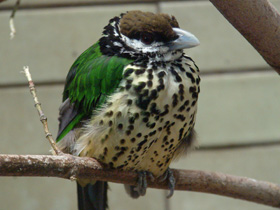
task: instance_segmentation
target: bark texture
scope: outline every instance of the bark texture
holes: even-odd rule
[[[270,66],[272,66],[280,75],[280,17],[279,13],[273,5],[267,0],[209,0],[233,26],[238,30],[259,53]]]
[[[0,155],[0,176],[41,176],[65,178],[73,180],[80,179],[93,179],[103,181],[107,181],[132,185],[137,185],[137,173],[131,171],[127,172],[103,168],[96,160],[91,158],[77,157],[69,155],[56,156],[44,155]],[[184,190],[209,193],[241,199],[258,203],[275,207],[280,207],[280,186],[269,182],[259,181],[250,178],[234,176],[220,173],[188,170],[180,170],[172,169],[176,180],[176,190]],[[168,189],[168,185],[167,181],[161,182],[158,180],[152,181],[148,179],[148,187],[162,189]]]

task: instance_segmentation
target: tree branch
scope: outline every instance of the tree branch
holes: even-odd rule
[[[82,157],[77,157],[70,155],[57,156],[43,155],[0,155],[0,176],[38,176],[57,177],[61,178],[72,179],[76,177],[80,179],[90,179],[135,185],[137,184],[137,173],[130,171],[121,171],[109,169],[104,169],[95,159]],[[209,193],[241,199],[258,203],[275,207],[280,207],[280,186],[269,182],[259,181],[250,178],[234,176],[220,173],[186,170],[179,170],[173,169],[173,172],[176,179],[176,190],[184,190]],[[148,186],[152,188],[164,189],[168,189],[168,185],[167,182],[159,182],[160,178],[153,182],[148,179]]]
[[[280,15],[271,3],[267,0],[228,0],[224,1],[218,0],[210,0],[212,3],[233,26],[239,31],[260,54],[269,65],[272,66],[280,75]]]

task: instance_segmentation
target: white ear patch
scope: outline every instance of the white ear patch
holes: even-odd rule
[[[152,44],[148,45],[145,44],[139,40],[133,39],[131,39],[126,36],[121,34],[121,38],[124,43],[128,46],[132,48],[136,51],[140,53],[154,53],[159,52],[157,53],[163,54],[167,52],[169,48],[166,45],[165,47],[163,42],[153,42]]]

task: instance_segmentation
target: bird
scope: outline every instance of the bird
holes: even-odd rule
[[[147,187],[146,180],[147,176],[155,178],[163,177],[169,180],[171,197],[175,183],[174,177],[169,167],[170,163],[191,150],[196,146],[196,141],[194,128],[197,110],[197,102],[200,89],[199,69],[193,60],[184,53],[183,49],[199,46],[199,40],[191,33],[180,28],[176,18],[167,14],[147,12],[132,10],[112,18],[104,28],[101,38],[78,57],[71,67],[66,79],[63,94],[63,101],[59,109],[59,127],[56,141],[58,146],[63,152],[78,156],[94,158],[104,165],[104,167],[126,171],[135,171],[139,174],[138,186],[125,186],[126,191],[134,198],[144,195]],[[79,210],[104,210],[108,208],[107,199],[107,182],[88,180],[79,180],[78,185],[78,204]]]

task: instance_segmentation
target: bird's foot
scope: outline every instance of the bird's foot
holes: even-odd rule
[[[170,168],[168,168],[165,173],[164,173],[159,181],[162,182],[166,180],[167,179],[168,183],[169,191],[170,189],[168,196],[167,194],[167,198],[171,198],[174,193],[175,186],[176,182],[173,172]]]
[[[138,183],[136,187],[135,186],[135,190],[142,196],[145,195],[147,187],[147,176],[152,180],[150,181],[154,181],[155,179],[152,173],[147,171],[139,171],[138,174]]]

